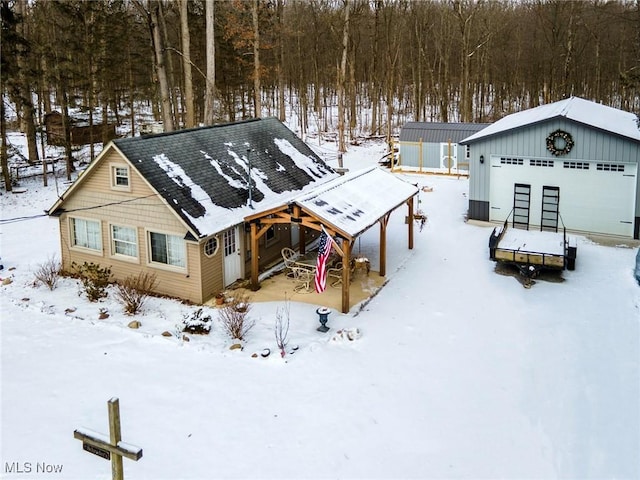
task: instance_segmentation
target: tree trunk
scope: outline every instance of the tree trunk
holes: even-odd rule
[[[214,0],[205,0],[206,46],[206,81],[205,100],[204,125],[212,125],[214,121],[215,82],[215,58],[214,17]]]
[[[162,115],[165,132],[170,132],[174,130],[174,126],[171,101],[168,80],[165,65],[163,39],[160,29],[159,11],[160,7],[159,3],[155,2],[151,6],[151,25],[154,50],[156,58],[156,68],[158,79],[160,85],[161,105]]]
[[[195,126],[194,103],[192,72],[190,50],[190,37],[188,19],[188,0],[180,0],[180,14],[181,32],[182,54],[184,74],[185,90],[184,94],[185,98],[185,128],[191,128]]]
[[[260,56],[260,37],[258,15],[259,0],[254,0],[252,7],[253,32],[254,34],[253,48],[254,60],[254,95],[255,117],[260,118],[262,114],[261,97],[261,76],[260,69],[261,71]]]
[[[350,9],[349,0],[344,0],[344,21],[342,41],[342,56],[340,66],[338,72],[338,80],[337,84],[338,92],[338,152],[342,153],[346,152],[345,135],[345,93],[346,71],[348,49],[349,37],[349,15]],[[339,161],[343,158],[339,155]],[[341,161],[339,165],[342,169]]]
[[[36,163],[39,159],[36,136],[35,119],[35,112],[33,104],[30,81],[27,77],[26,72],[30,69],[27,67],[28,61],[26,47],[20,46],[17,60],[19,75],[20,107],[22,114],[23,129],[27,139],[28,155],[28,159],[29,163]],[[27,39],[27,34],[25,25],[27,10],[27,0],[19,0],[17,3],[17,11],[21,18],[16,26],[18,35],[22,38]]]
[[[283,9],[284,7],[283,0],[277,0],[278,29],[279,43],[278,49],[279,59],[277,71],[278,85],[278,119],[283,122],[286,120],[285,95],[285,83],[284,72],[283,72],[285,60],[284,39],[284,26]]]
[[[62,121],[64,137],[64,142],[66,165],[66,177],[70,182],[72,173],[75,169],[73,162],[71,143],[70,117],[69,116],[68,101],[67,84],[63,73],[60,82],[60,90],[58,93],[61,103],[62,115]]]
[[[5,106],[4,101],[0,101],[0,165],[2,169],[4,185],[7,192],[13,191],[12,190],[11,178],[8,164],[7,141],[6,134]],[[4,85],[2,85],[2,91],[4,91]]]
[[[171,108],[173,124],[173,128],[180,128],[178,117],[179,108],[178,107],[178,100],[171,87],[175,84],[175,79],[172,73],[176,71],[173,64],[173,57],[170,53],[168,48],[170,44],[169,39],[165,16],[165,9],[171,4],[158,1],[158,13],[160,32],[162,39],[162,51],[164,55],[166,76],[168,84],[169,99],[171,104]]]

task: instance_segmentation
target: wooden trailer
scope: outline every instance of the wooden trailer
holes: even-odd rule
[[[561,232],[547,231],[533,231],[517,228],[509,228],[508,218],[502,226],[494,228],[489,240],[490,258],[495,261],[516,266],[527,281],[525,286],[543,270],[574,270],[577,253],[577,245],[575,239],[566,235],[566,229],[563,228]]]

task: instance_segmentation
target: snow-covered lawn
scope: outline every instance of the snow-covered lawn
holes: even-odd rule
[[[326,334],[317,332],[316,306],[290,302],[290,353],[282,359],[277,352],[273,325],[282,302],[254,304],[249,316],[256,321],[241,351],[228,349],[233,342],[222,331],[213,308],[214,329],[209,336],[190,336],[189,343],[160,333],[170,331],[196,308],[165,299],[150,299],[141,315],[126,317],[112,294],[102,303],[88,303],[73,279],[62,279],[55,290],[33,285],[35,269],[60,250],[57,219],[43,217],[11,222],[6,219],[39,215],[55,201],[56,185],[44,189],[35,181],[22,183],[27,193],[0,195],[2,276],[13,281],[0,287],[2,421],[1,478],[110,479],[110,462],[84,451],[72,431],[81,427],[107,433],[107,400],[119,397],[124,441],[143,447],[144,454],[138,463],[124,459],[125,479],[302,478],[640,478],[640,288],[633,277],[636,248],[599,246],[579,236],[576,270],[563,272],[563,283],[539,281],[528,290],[512,277],[497,274],[488,256],[489,228],[465,223],[467,179],[412,175],[411,180],[434,191],[420,193],[420,207],[428,217],[424,230],[416,229],[415,248],[408,251],[404,207],[392,214],[388,233],[387,285],[367,305],[354,307],[350,314],[331,313]],[[371,165],[385,152],[381,144],[352,148],[344,160],[352,170]],[[372,269],[377,271],[378,227],[372,228],[354,247],[372,261]],[[267,348],[274,352],[266,358],[251,356]],[[137,331],[126,326],[135,318],[143,324]],[[359,331],[352,341],[337,331]],[[61,472],[41,473],[48,466],[60,466]],[[107,309],[110,318],[98,320],[99,309]]]

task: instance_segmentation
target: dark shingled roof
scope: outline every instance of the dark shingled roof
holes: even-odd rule
[[[202,237],[241,222],[248,204],[249,192],[247,179],[250,159],[252,180],[251,197],[255,208],[268,208],[273,201],[287,192],[301,193],[308,186],[313,187],[338,175],[302,141],[276,118],[265,118],[139,137],[118,139],[113,142],[138,171],[196,233]],[[224,210],[240,209],[236,215],[227,215]],[[221,218],[219,222],[209,217],[213,214]]]
[[[453,143],[457,143],[469,136],[472,135],[491,124],[485,123],[456,123],[434,122],[408,122],[402,127],[399,140],[402,142],[419,142],[421,138],[423,143],[445,143],[450,140]]]

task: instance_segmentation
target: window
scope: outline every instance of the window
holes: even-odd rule
[[[152,262],[159,263],[182,268],[186,267],[186,247],[184,239],[178,236],[165,234],[154,232],[149,232],[150,249]]]
[[[216,237],[212,237],[206,241],[204,248],[204,252],[206,256],[210,257],[216,254],[218,250],[219,245],[218,238]]]
[[[549,160],[531,159],[529,162],[530,166],[549,167],[554,167],[554,162],[553,160]]]
[[[503,157],[499,159],[501,164],[514,165],[523,165],[524,160],[521,158],[507,158]]]
[[[124,165],[111,165],[111,174],[112,188],[116,189],[120,189],[129,190],[130,186],[130,181],[129,170],[128,166]]]
[[[70,218],[71,232],[71,242],[74,247],[78,247],[85,248],[101,252],[102,251],[101,234],[101,229],[99,221],[76,218]]]
[[[137,258],[138,256],[137,233],[135,228],[112,225],[111,228],[112,250],[112,254],[122,255]]]
[[[272,244],[276,239],[276,233],[275,226],[272,225],[267,231],[265,235],[265,244],[268,245]]]
[[[597,163],[597,170],[602,171],[620,172],[624,172],[625,168],[624,164],[615,164],[601,163]]]
[[[566,162],[563,162],[563,167],[566,168],[571,169],[575,169],[588,170],[589,168],[589,163],[585,162],[564,161]]]

